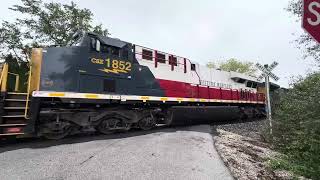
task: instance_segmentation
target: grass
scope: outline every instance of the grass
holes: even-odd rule
[[[317,178],[317,172],[314,171],[316,170],[312,168],[307,164],[306,164],[302,161],[297,161],[293,160],[294,158],[283,155],[276,157],[267,161],[268,162],[268,166],[273,170],[285,170],[289,172],[293,175],[293,179],[300,179],[297,177],[301,176],[309,178]]]

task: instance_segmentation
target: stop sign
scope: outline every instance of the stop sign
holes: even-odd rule
[[[304,1],[303,10],[303,27],[319,44],[320,42],[320,0],[302,0]]]

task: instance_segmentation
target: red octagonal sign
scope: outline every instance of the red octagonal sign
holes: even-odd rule
[[[320,42],[320,0],[304,0],[303,10],[303,27],[319,44]]]

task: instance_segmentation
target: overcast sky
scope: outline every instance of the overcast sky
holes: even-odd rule
[[[141,0],[103,0],[73,0],[82,8],[89,8],[94,14],[95,23],[101,23],[109,30],[113,37],[159,50],[182,56],[203,64],[213,60],[222,60],[234,57],[241,60],[263,63],[271,63],[275,60],[279,62],[279,66],[273,71],[281,78],[278,83],[284,86],[288,86],[289,78],[293,75],[304,75],[315,63],[311,60],[303,60],[301,50],[297,49],[294,41],[298,35],[303,32],[299,22],[295,22],[295,18],[285,10],[288,4],[289,0],[269,0],[265,1],[259,0],[230,0],[226,1],[216,0],[163,0],[159,1]],[[0,7],[0,20],[13,20],[19,15],[7,9],[12,5],[19,3],[19,0],[5,0]],[[70,0],[59,0],[59,2],[70,2]]]

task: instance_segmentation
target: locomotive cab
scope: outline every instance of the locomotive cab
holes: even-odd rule
[[[40,83],[39,90],[46,91],[60,91],[79,92],[84,93],[88,92],[93,93],[124,93],[125,89],[121,88],[123,84],[127,84],[131,79],[131,72],[133,67],[132,56],[132,45],[117,39],[107,37],[103,37],[93,33],[77,33],[68,47],[52,47],[44,49],[42,53],[43,55],[41,65]],[[116,85],[115,79],[117,79],[117,85]]]

